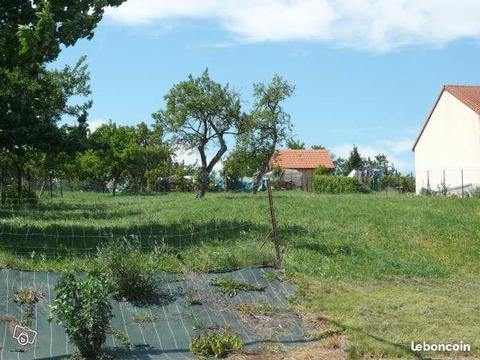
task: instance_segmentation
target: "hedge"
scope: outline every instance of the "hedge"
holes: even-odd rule
[[[344,176],[315,175],[313,181],[313,187],[316,193],[322,193],[335,194],[350,193],[361,192],[361,186],[356,178]]]

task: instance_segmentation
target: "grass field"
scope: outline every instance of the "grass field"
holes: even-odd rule
[[[378,194],[374,195],[342,195],[332,196],[295,192],[278,192],[274,194],[279,222],[281,240],[285,248],[285,265],[289,278],[300,286],[302,296],[301,303],[309,311],[320,314],[346,333],[355,353],[377,356],[413,356],[409,351],[410,341],[437,343],[469,343],[474,353],[480,355],[480,201],[475,199],[434,198]],[[114,198],[105,194],[66,193],[63,198],[44,199],[34,208],[0,208],[1,238],[0,266],[36,270],[90,270],[97,266],[94,258],[96,245],[108,239],[126,235],[136,235],[146,249],[145,258],[140,260],[147,270],[179,271],[189,269],[204,271],[270,263],[274,262],[274,252],[267,240],[270,226],[266,194],[207,194],[206,199],[196,200],[192,194],[177,194],[142,196],[121,195]]]

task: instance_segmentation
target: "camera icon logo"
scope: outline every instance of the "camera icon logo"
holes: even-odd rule
[[[28,344],[32,344],[34,343],[37,336],[37,332],[27,327],[24,327],[19,325],[15,325],[14,331],[13,334],[13,338],[17,341],[19,345],[24,346]]]

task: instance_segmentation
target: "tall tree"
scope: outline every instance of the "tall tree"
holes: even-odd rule
[[[346,161],[345,166],[345,174],[349,173],[353,170],[362,169],[364,166],[364,160],[360,154],[358,150],[357,146],[354,145],[349,157]]]
[[[20,192],[22,170],[29,152],[33,150],[47,151],[59,148],[66,129],[57,127],[58,120],[66,114],[78,119],[89,107],[89,101],[72,108],[67,105],[67,100],[77,95],[88,96],[89,90],[85,81],[86,69],[80,62],[76,68],[66,68],[62,71],[49,70],[46,65],[57,58],[62,47],[74,45],[79,38],[92,38],[94,28],[101,19],[105,7],[109,5],[119,5],[123,0],[60,0],[56,1],[38,0],[10,0],[0,2],[0,115],[2,120],[0,124],[0,153],[12,159],[15,165],[17,174],[17,187]]]
[[[197,149],[200,155],[201,165],[197,195],[198,199],[204,197],[208,184],[209,176],[215,166],[221,159],[227,150],[226,135],[239,135],[244,131],[247,121],[247,117],[241,113],[240,99],[239,94],[226,85],[225,86],[211,80],[207,69],[200,77],[196,78],[190,75],[187,80],[174,85],[165,97],[166,103],[166,108],[153,114],[153,117],[161,127],[171,134],[173,142],[185,150]],[[207,160],[207,149],[215,148],[213,157]]]
[[[289,114],[284,109],[282,103],[294,94],[295,87],[290,84],[279,75],[275,75],[270,83],[258,83],[254,85],[254,96],[255,100],[251,116],[249,122],[249,131],[237,138],[237,146],[234,152],[236,161],[241,163],[243,161],[251,168],[255,166],[255,181],[252,192],[256,193],[261,179],[268,170],[269,162],[277,146],[287,141],[290,137],[292,127]]]

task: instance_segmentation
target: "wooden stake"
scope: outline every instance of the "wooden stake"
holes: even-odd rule
[[[276,267],[280,270],[283,266],[283,256],[278,237],[278,230],[275,212],[272,193],[270,178],[267,181],[267,189],[270,212],[272,231],[272,239],[275,249],[277,262],[276,263]]]

